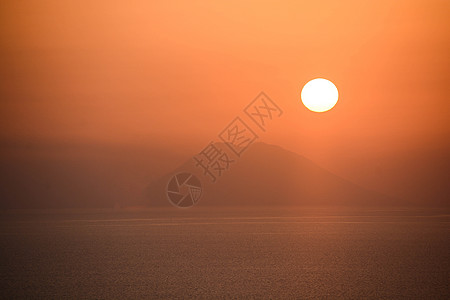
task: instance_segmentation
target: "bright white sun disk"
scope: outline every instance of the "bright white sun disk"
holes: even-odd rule
[[[321,78],[317,78],[310,81],[303,87],[301,94],[301,98],[304,105],[310,110],[316,112],[324,112],[329,110],[334,107],[338,100],[338,91],[335,85],[330,81],[326,79]]]

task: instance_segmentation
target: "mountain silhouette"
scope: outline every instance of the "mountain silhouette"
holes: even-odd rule
[[[300,155],[277,146],[260,142],[252,145],[246,150],[240,158],[232,158],[236,161],[231,163],[229,170],[224,171],[214,184],[201,167],[195,165],[195,161],[191,159],[181,166],[150,184],[145,192],[151,206],[170,206],[167,196],[167,184],[175,174],[186,172],[194,174],[201,181],[203,192],[197,206],[291,206],[314,205],[376,206],[399,205],[397,200],[370,190],[365,189],[326,170]],[[217,143],[216,146],[225,150],[227,145]]]

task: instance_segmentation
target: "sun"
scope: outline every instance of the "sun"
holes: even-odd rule
[[[301,94],[301,98],[304,105],[310,110],[316,112],[324,112],[329,110],[334,107],[338,100],[338,91],[335,85],[330,81],[326,79],[320,78],[316,78],[306,83],[302,90]]]

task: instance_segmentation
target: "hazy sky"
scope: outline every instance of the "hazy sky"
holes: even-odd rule
[[[285,112],[261,138],[266,142],[276,144],[305,156],[322,166],[361,185],[394,195],[406,197],[417,194],[416,189],[426,181],[426,189],[442,188],[446,183],[450,145],[450,26],[450,1],[360,1],[198,1],[3,1],[0,5],[0,59],[1,143],[3,160],[40,160],[47,156],[69,159],[91,152],[101,153],[98,147],[142,149],[142,157],[149,153],[146,164],[155,175],[168,171],[212,140],[263,89]],[[300,102],[302,85],[317,76],[332,80],[339,90],[340,98],[335,108],[323,114],[311,113]]]

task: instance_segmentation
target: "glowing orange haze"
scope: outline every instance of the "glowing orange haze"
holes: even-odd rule
[[[273,122],[262,140],[300,153],[328,169],[360,184],[392,195],[408,197],[417,193],[414,189],[432,174],[439,179],[447,174],[450,133],[449,47],[450,1],[356,1],[299,1],[285,2],[201,1],[136,1],[117,4],[110,1],[4,1],[1,5],[1,136],[3,157],[7,160],[21,148],[23,157],[34,157],[38,151],[60,155],[56,144],[82,145],[99,144],[154,148],[173,151],[179,159],[163,161],[156,157],[151,166],[159,172],[165,172],[205,146],[263,89],[286,112],[281,119]],[[301,86],[315,77],[327,78],[335,83],[340,93],[339,103],[331,111],[321,114],[312,113],[302,106],[300,99]],[[446,182],[430,180],[428,189]],[[44,145],[37,150],[33,147],[23,150],[24,145]],[[70,151],[60,154],[71,158],[74,154]]]

